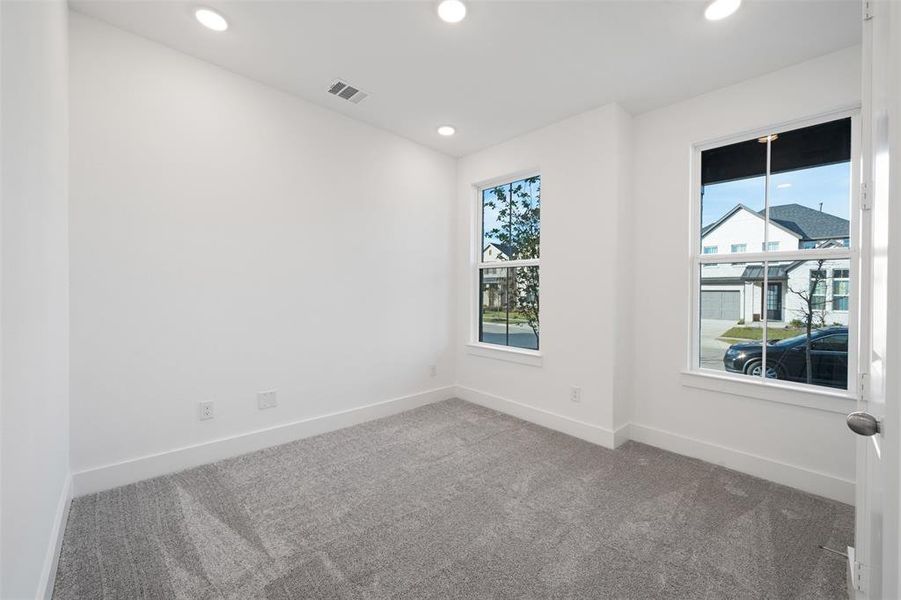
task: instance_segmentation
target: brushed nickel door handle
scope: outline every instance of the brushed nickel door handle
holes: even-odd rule
[[[882,431],[881,423],[876,417],[866,412],[859,411],[851,413],[847,416],[847,422],[848,426],[851,430],[859,435],[866,436],[872,436]]]

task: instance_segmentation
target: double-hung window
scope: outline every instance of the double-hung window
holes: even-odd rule
[[[477,340],[482,343],[533,350],[539,349],[539,305],[540,205],[541,178],[537,175],[481,188],[479,192],[480,221],[479,234],[480,255],[478,265],[478,307]]]
[[[849,288],[850,280],[850,273],[848,269],[836,269],[833,271],[832,300],[832,307],[834,311],[848,311]]]
[[[810,283],[810,295],[812,296],[811,305],[814,310],[824,310],[826,307],[826,298],[827,280],[828,276],[826,270],[820,269],[811,270],[809,279]]]
[[[857,301],[855,249],[860,248],[854,179],[856,162],[851,148],[855,121],[850,116],[825,122],[768,131],[744,139],[698,147],[696,155],[692,267],[694,332],[690,365],[692,370],[713,371],[738,378],[757,378],[757,382],[848,389],[849,373],[856,373]],[[707,250],[714,243],[732,250],[728,253],[710,254]],[[829,342],[829,352],[817,350]],[[750,246],[760,252],[746,252]]]

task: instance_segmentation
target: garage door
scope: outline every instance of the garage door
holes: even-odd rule
[[[736,320],[740,319],[740,292],[736,291],[701,291],[701,319]]]

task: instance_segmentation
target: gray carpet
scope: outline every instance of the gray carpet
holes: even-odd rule
[[[220,598],[277,600],[367,598],[845,598],[844,561],[817,548],[820,544],[843,549],[852,540],[852,507],[630,441],[615,452],[458,400],[451,400],[365,424],[78,499],[72,505],[56,582],[55,599]]]

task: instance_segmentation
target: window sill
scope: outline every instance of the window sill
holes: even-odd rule
[[[699,371],[682,371],[681,382],[683,386],[768,401],[835,413],[844,414],[855,410],[856,398],[852,392],[823,389],[813,390],[789,383],[769,381],[765,383],[750,378],[746,380],[713,371],[697,370]]]
[[[537,367],[541,367],[543,363],[543,357],[540,352],[529,350],[506,347],[474,342],[466,344],[466,352],[471,355],[517,363]]]

